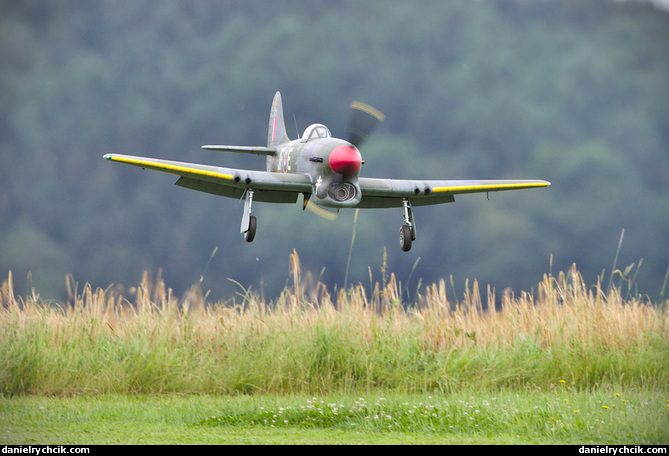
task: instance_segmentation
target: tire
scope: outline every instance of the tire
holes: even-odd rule
[[[410,250],[412,245],[412,233],[410,225],[402,225],[400,228],[400,233],[399,238],[401,250],[406,252]]]
[[[257,220],[255,216],[250,216],[249,221],[249,229],[244,233],[244,237],[245,241],[250,243],[254,240],[256,232],[257,224]]]

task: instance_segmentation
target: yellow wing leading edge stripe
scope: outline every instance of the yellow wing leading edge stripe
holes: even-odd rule
[[[235,179],[232,175],[224,173],[219,173],[195,168],[169,164],[150,162],[132,158],[124,157],[120,157],[112,155],[105,155],[106,160],[142,167],[148,167],[160,171],[167,172],[166,170],[213,177],[217,178],[221,178],[229,180]]]
[[[490,190],[488,191],[499,190],[525,188],[531,188],[546,187],[550,186],[550,182],[541,182],[537,183],[520,183],[498,184],[487,184],[447,186],[439,187],[435,187],[431,190],[434,192],[481,191]]]

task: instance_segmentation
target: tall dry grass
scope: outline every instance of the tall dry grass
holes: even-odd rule
[[[73,278],[68,278],[68,303],[44,303],[36,293],[22,298],[14,294],[11,272],[0,289],[0,394],[22,394],[133,393],[319,393],[391,390],[411,392],[471,388],[543,388],[563,380],[581,389],[609,384],[666,390],[669,378],[669,323],[666,303],[656,306],[648,300],[624,299],[615,287],[605,292],[599,284],[589,288],[575,268],[556,277],[545,275],[535,294],[505,292],[497,309],[493,289],[482,295],[475,281],[457,303],[448,299],[446,281],[430,285],[410,309],[402,305],[401,287],[393,274],[368,290],[361,284],[330,294],[325,285],[302,273],[296,252],[288,264],[293,283],[272,303],[246,291],[228,303],[208,303],[197,285],[180,298],[167,287],[159,274],[154,281],[146,273],[137,288],[125,296],[114,289],[93,289],[89,284],[78,290]]]

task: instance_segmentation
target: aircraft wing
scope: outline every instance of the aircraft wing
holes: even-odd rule
[[[410,180],[367,178],[360,177],[358,182],[362,192],[362,198],[358,208],[376,208],[401,207],[403,198],[408,198],[413,206],[418,206],[438,204],[453,202],[456,194],[481,193],[544,187],[550,186],[549,182],[541,180]]]
[[[284,203],[294,203],[301,192],[311,193],[312,189],[310,178],[306,175],[277,173],[262,171],[244,170],[150,158],[113,154],[108,154],[103,157],[111,161],[180,176],[175,184],[191,189],[226,197],[241,199],[248,187],[252,187],[254,191],[254,201]]]

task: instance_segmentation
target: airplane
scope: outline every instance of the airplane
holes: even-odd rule
[[[252,154],[266,157],[266,171],[260,171],[222,167],[116,154],[103,155],[106,160],[180,176],[175,185],[190,189],[245,201],[240,230],[247,242],[254,241],[257,228],[257,219],[252,213],[253,202],[296,203],[301,193],[303,197],[303,210],[310,205],[337,211],[346,208],[401,208],[403,220],[399,238],[401,251],[409,251],[416,238],[416,227],[412,207],[455,202],[455,195],[546,187],[551,183],[543,180],[413,180],[361,177],[359,173],[364,162],[359,149],[368,136],[385,117],[380,111],[365,103],[352,102],[348,140],[335,138],[324,124],[317,123],[310,125],[298,139],[291,140],[286,133],[281,93],[277,91],[271,106],[266,147],[218,145],[201,146],[205,150]]]

